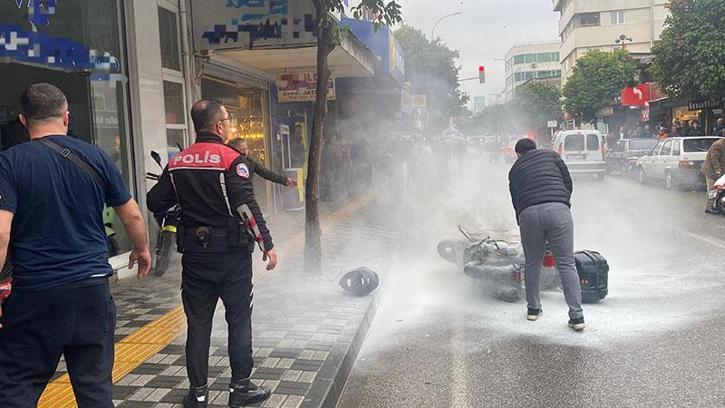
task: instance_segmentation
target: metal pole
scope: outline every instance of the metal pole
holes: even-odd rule
[[[461,12],[456,12],[440,17],[434,24],[431,33],[431,37],[430,39],[432,43],[435,39],[434,35],[438,24],[443,20],[447,18],[455,16],[460,15],[463,13]]]

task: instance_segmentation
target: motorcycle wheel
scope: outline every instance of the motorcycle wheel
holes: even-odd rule
[[[108,255],[109,258],[119,255],[120,249],[119,245],[114,236],[107,236],[106,239],[107,239]]]
[[[156,261],[154,267],[154,275],[160,277],[164,275],[167,270],[169,265],[171,248],[175,234],[169,231],[161,231],[158,238],[156,253]]]

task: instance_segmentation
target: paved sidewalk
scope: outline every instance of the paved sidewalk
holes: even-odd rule
[[[321,273],[312,277],[302,271],[302,246],[286,247],[286,243],[297,241],[292,233],[275,234],[275,220],[270,223],[281,253],[281,263],[278,270],[255,276],[255,305],[253,317],[255,365],[253,380],[273,389],[273,397],[262,406],[269,407],[334,407],[341,392],[375,312],[375,296],[354,298],[340,289],[336,281],[342,273],[364,265],[384,275],[396,253],[397,225],[376,215],[380,209],[374,204],[328,217],[323,235],[323,248],[325,256]],[[180,335],[131,371],[119,378],[115,374],[114,399],[118,407],[178,407],[188,388],[184,355],[185,329]],[[142,281],[128,279],[117,282],[113,288],[118,307],[117,342],[122,342],[144,330],[155,329],[150,323],[164,320],[180,308],[180,273],[178,265],[161,278],[151,277]],[[231,373],[226,348],[227,334],[221,301],[215,315],[210,364],[210,406],[226,406]],[[261,265],[260,254],[256,252],[253,260]],[[175,330],[183,329],[183,318],[182,322]]]

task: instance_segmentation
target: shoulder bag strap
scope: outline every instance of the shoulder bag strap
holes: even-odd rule
[[[104,178],[92,167],[84,160],[70,150],[61,146],[54,142],[46,138],[41,138],[39,141],[63,157],[69,160],[82,170],[85,173],[102,189],[104,189],[106,185]]]

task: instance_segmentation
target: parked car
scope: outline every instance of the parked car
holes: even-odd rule
[[[720,137],[710,136],[703,137],[678,137],[668,138],[659,142],[650,153],[640,158],[637,163],[638,179],[640,183],[645,184],[651,181],[663,181],[667,189],[690,187],[704,183],[704,177],[702,169],[709,148]]]
[[[559,154],[567,165],[571,173],[575,174],[579,173],[594,174],[602,181],[606,176],[606,138],[596,130],[570,130],[568,131],[563,131],[557,134],[552,144],[553,149]]]
[[[616,141],[613,145],[612,149],[608,151],[606,162],[608,173],[616,172],[621,175],[626,176],[634,173],[638,159],[652,151],[652,150],[659,140],[651,138],[647,139],[623,139]]]

